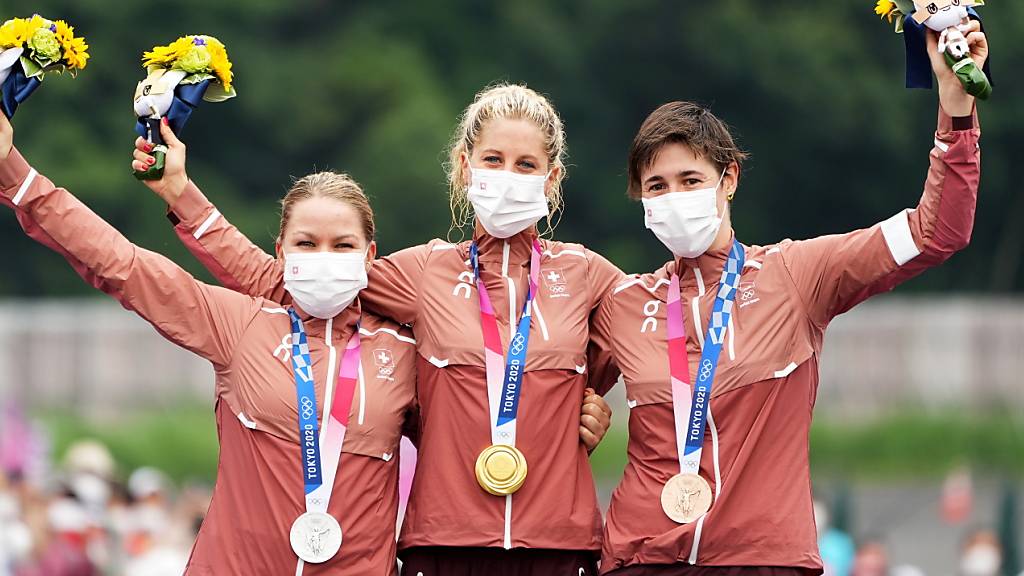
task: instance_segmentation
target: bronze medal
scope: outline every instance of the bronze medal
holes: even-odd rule
[[[697,474],[676,474],[664,486],[661,497],[662,508],[666,515],[675,522],[682,524],[692,523],[708,512],[712,503],[712,489],[706,480]]]
[[[481,452],[476,461],[475,471],[478,482],[483,489],[489,493],[498,496],[508,495],[517,491],[524,484],[527,474],[527,464],[524,455],[514,446],[498,444],[490,446]]]

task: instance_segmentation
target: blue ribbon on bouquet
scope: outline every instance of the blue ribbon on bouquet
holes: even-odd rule
[[[181,134],[182,129],[194,110],[200,103],[211,81],[208,79],[194,84],[176,85],[171,107],[165,115],[173,132],[177,135]],[[135,131],[143,138],[147,137],[147,129],[143,118],[139,118],[136,124]]]
[[[19,105],[29,97],[41,84],[40,78],[34,77],[28,79],[21,64],[16,62],[13,66],[9,75],[0,88],[2,92],[2,102],[0,102],[0,107],[7,118],[12,118]]]

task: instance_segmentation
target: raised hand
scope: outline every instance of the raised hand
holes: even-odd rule
[[[173,133],[165,117],[161,122],[160,128],[161,136],[168,149],[166,153],[163,177],[158,180],[142,180],[146,185],[169,205],[173,205],[181,195],[189,180],[185,170],[186,152],[186,145]],[[135,141],[134,159],[131,164],[134,171],[144,171],[155,163],[155,158],[149,153],[153,151],[153,145],[141,137]]]
[[[974,106],[974,97],[968,94],[963,85],[947,63],[944,54],[938,51],[938,45],[939,33],[928,29],[927,34],[927,49],[933,71],[938,81],[940,102],[946,113],[952,116],[966,116],[971,114]],[[985,34],[981,30],[979,21],[972,20],[959,27],[966,38],[970,52],[970,56],[979,69],[983,68],[989,54],[989,48]]]

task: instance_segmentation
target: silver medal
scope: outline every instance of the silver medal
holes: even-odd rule
[[[307,563],[322,563],[332,558],[340,549],[342,542],[342,531],[339,523],[334,517],[328,514],[319,512],[306,512],[297,518],[291,527],[290,536],[291,547],[297,556]]]

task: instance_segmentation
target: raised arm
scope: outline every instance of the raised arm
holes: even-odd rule
[[[223,286],[250,296],[261,297],[280,303],[288,303],[290,299],[284,289],[281,262],[254,244],[218,211],[186,174],[186,147],[166,125],[161,125],[161,134],[168,148],[163,179],[142,181],[166,202],[169,208],[168,217],[175,226],[175,232],[188,249]],[[153,161],[151,144],[139,137],[136,141],[135,158],[131,166],[136,170],[145,170]]]
[[[885,221],[870,228],[846,234],[827,236],[805,241],[783,243],[778,247],[811,319],[822,328],[835,316],[846,311],[874,294],[890,290],[897,285],[947,260],[951,255],[967,246],[972,233],[980,174],[979,127],[973,100],[934,49],[935,37],[930,37],[933,67],[939,79],[940,101],[939,119],[923,194],[916,208],[902,211]],[[974,57],[981,67],[988,54],[983,34],[976,30],[968,35]]]
[[[220,366],[229,364],[235,345],[259,307],[252,299],[200,283],[168,259],[134,245],[64,189],[55,187],[49,180],[32,169],[16,149],[10,146],[10,125],[4,116],[0,121],[0,195],[5,205],[12,207],[20,223],[33,237],[62,254],[86,281],[117,299],[125,308],[137,312],[167,338]]]
[[[266,253],[252,242],[225,218],[185,174],[186,147],[167,127],[162,127],[162,135],[168,147],[164,177],[157,181],[144,182],[169,205],[169,214],[177,235],[190,251],[225,287],[256,297],[263,297],[279,303],[289,303],[290,297],[284,289],[282,264],[280,260]],[[431,248],[426,244],[401,251],[375,261],[369,273],[369,285],[360,295],[366,310],[407,324],[414,324],[418,302],[418,283]],[[135,170],[145,169],[151,160],[149,143],[140,138],[136,142],[135,159],[132,165]]]

